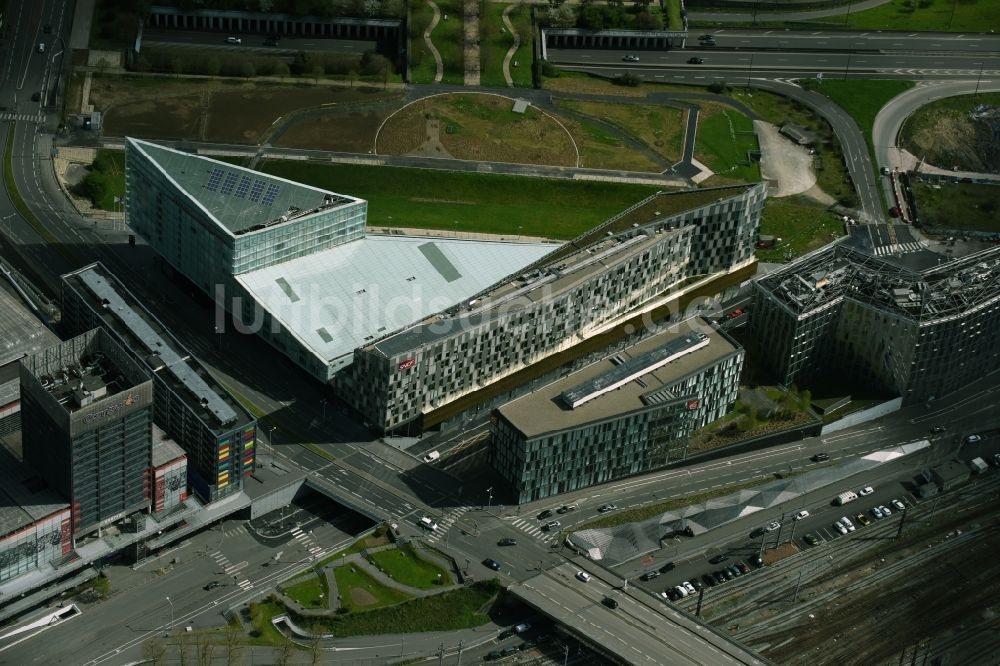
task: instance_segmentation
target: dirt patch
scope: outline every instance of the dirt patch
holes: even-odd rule
[[[785,543],[774,549],[765,550],[762,557],[765,566],[767,566],[798,553],[800,549],[793,543]]]
[[[349,595],[353,604],[357,606],[367,606],[376,604],[379,600],[370,592],[362,588],[355,587],[350,589]]]
[[[372,150],[376,131],[388,114],[384,111],[361,111],[363,112],[333,113],[319,117],[309,117],[297,122],[283,132],[274,143],[279,146],[285,147],[360,153],[366,153]]]
[[[647,97],[647,92],[640,87],[631,87],[615,85],[610,80],[593,77],[560,76],[556,78],[546,78],[542,87],[549,90],[564,92],[587,93],[613,95],[625,97]]]
[[[777,127],[768,122],[757,120],[754,125],[761,148],[761,176],[777,185],[770,188],[768,195],[775,197],[784,197],[808,191],[816,184],[816,176],[813,167],[813,158],[805,147],[793,143],[779,133]]]
[[[521,115],[510,110],[515,100],[506,97],[482,94],[456,94],[433,97],[417,101],[399,112],[387,121],[378,139],[378,152],[384,154],[419,154],[429,142],[432,154],[439,154],[434,148],[434,120],[439,124],[438,139],[443,150],[457,159],[514,163],[571,166],[576,165],[576,150],[570,136],[554,119],[531,106]]]
[[[976,98],[969,96],[959,96],[938,100],[916,111],[901,127],[899,146],[929,164],[946,169],[992,173],[1000,172],[1000,93],[987,93]]]
[[[977,151],[979,147],[976,142],[976,127],[965,117],[958,116],[950,111],[931,112],[926,120],[927,125],[916,130],[904,147],[915,155],[934,165],[946,168],[958,166],[963,170],[982,171],[985,166]]]
[[[109,136],[128,136],[174,140],[197,139],[201,113],[201,95],[187,95],[189,96],[161,98],[156,100],[142,100],[117,104],[104,112],[104,133]]]

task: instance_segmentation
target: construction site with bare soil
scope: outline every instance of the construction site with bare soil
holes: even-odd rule
[[[901,128],[899,137],[900,147],[906,149],[919,160],[931,165],[951,170],[981,173],[1000,173],[1000,93],[991,93],[944,98],[931,103],[919,109],[909,117]]]
[[[992,475],[952,492],[928,499],[895,514],[893,520],[878,521],[845,537],[800,550],[797,546],[779,561],[769,562],[777,553],[764,556],[768,565],[741,584],[707,589],[701,601],[701,617],[777,664],[1000,664],[1000,619],[997,605],[1000,577],[1000,475]],[[693,613],[697,609],[696,596],[679,604]]]

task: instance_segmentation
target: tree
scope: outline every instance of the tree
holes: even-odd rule
[[[232,665],[241,663],[242,651],[242,647],[241,642],[244,637],[242,627],[238,622],[231,622],[227,625],[225,635],[225,643],[227,650],[227,663]]]
[[[800,392],[799,399],[799,405],[802,410],[809,410],[811,403],[811,391],[807,389]]]
[[[143,657],[151,662],[152,666],[159,666],[164,663],[166,651],[166,647],[158,636],[154,636],[143,644]]]
[[[108,193],[107,184],[105,180],[99,173],[91,172],[84,179],[81,184],[81,189],[84,195],[88,197],[95,206],[99,206]]]
[[[282,79],[287,78],[291,74],[289,66],[284,62],[279,62],[275,67],[275,75]]]
[[[240,65],[240,75],[245,78],[250,78],[256,75],[256,68],[253,62],[248,60],[244,60]]]
[[[286,639],[281,642],[280,651],[278,655],[278,666],[287,666],[292,658],[293,650],[292,643]]]
[[[569,5],[563,4],[548,11],[549,23],[553,28],[568,28],[573,27],[576,23],[576,14],[573,7]]]
[[[211,666],[214,656],[215,645],[212,642],[211,637],[207,634],[202,634],[198,637],[197,648],[197,654],[196,652],[198,666]]]
[[[320,78],[322,78],[325,73],[325,68],[320,64],[316,64],[312,66],[311,74],[318,85]]]
[[[658,14],[654,15],[647,11],[642,11],[635,15],[634,28],[640,30],[647,30],[658,31],[663,29],[663,21],[662,16]]]

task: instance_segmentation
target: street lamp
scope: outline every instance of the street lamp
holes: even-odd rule
[[[978,92],[980,85],[983,72],[983,62],[979,62],[980,68],[974,95],[973,101],[973,105],[975,105],[978,94]]]
[[[849,53],[847,63],[844,74],[844,80],[846,81],[848,77],[849,70],[851,61],[853,54],[854,53]]]
[[[850,1],[848,5],[848,10],[846,14],[844,26],[848,26],[850,16],[853,3],[853,0],[850,0]]]
[[[269,430],[268,443],[270,449],[271,459],[271,463],[274,467],[274,452],[273,448],[274,434],[278,426],[272,426]]]
[[[748,93],[750,92],[751,80],[754,55],[751,53],[749,69],[748,72],[746,88]]]
[[[488,510],[488,513],[491,508],[493,487],[489,487],[486,492],[487,492],[488,496],[488,505],[487,512]]]
[[[174,613],[173,604],[169,596],[165,596],[166,600],[170,606],[170,619],[169,632],[172,632],[173,627],[174,623]]]

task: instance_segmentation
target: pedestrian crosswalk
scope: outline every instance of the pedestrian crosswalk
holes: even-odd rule
[[[229,537],[233,537],[238,536],[246,531],[246,527],[242,522],[240,524],[234,527],[228,529],[224,529],[225,536]]]
[[[438,528],[428,537],[427,541],[431,543],[438,541],[446,535],[448,531],[461,516],[472,507],[462,506],[452,510],[443,517],[438,523]]]
[[[542,530],[541,526],[537,521],[527,518],[513,518],[512,525],[516,528],[534,538],[538,539],[544,543],[548,543],[553,539],[557,537],[557,532],[549,532]]]
[[[323,549],[317,545],[310,535],[297,526],[291,530],[294,539],[301,545],[308,550],[311,555],[315,555]]]
[[[894,254],[901,254],[920,251],[925,249],[926,245],[922,242],[908,242],[906,243],[875,247],[875,252],[876,256],[886,256]]]
[[[239,572],[250,564],[246,561],[234,564],[220,551],[213,551],[210,555],[217,563],[227,576],[232,577],[235,581],[239,576]],[[246,577],[236,583],[239,587],[245,591],[251,590],[254,586]]]
[[[32,114],[18,113],[20,114],[10,113],[0,114],[0,121],[12,121],[10,120],[29,122],[42,123],[45,119],[43,113]]]

